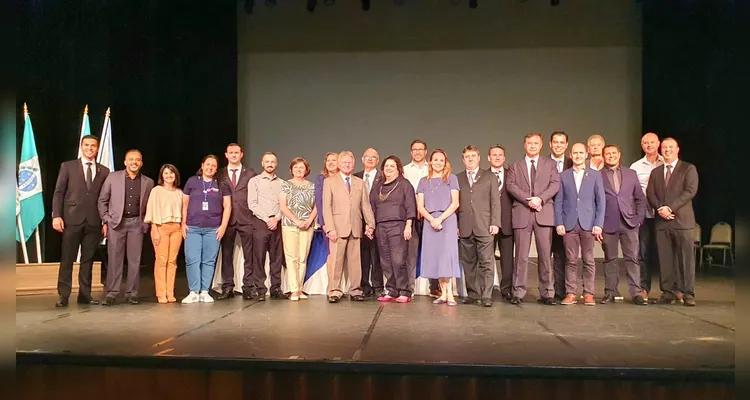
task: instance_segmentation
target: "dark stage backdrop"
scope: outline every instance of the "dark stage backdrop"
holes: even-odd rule
[[[237,140],[236,73],[236,3],[232,1],[203,2],[143,1],[24,1],[20,15],[21,61],[17,97],[18,122],[17,145],[19,156],[23,130],[22,103],[28,102],[42,169],[46,216],[41,229],[45,261],[59,261],[61,235],[51,229],[51,201],[60,162],[76,158],[83,108],[89,104],[91,132],[99,136],[107,107],[111,107],[116,169],[123,169],[124,153],[129,148],[140,148],[144,158],[143,173],[155,179],[161,165],[168,162],[177,165],[183,179],[196,172],[203,156],[212,152],[223,160],[224,145]],[[153,259],[152,249],[147,245],[143,255]],[[32,239],[29,250],[31,260],[35,261]],[[18,245],[18,261],[23,258]]]

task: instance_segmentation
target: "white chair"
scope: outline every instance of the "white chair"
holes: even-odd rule
[[[708,266],[720,266],[727,267],[727,253],[729,253],[731,263],[731,267],[734,267],[735,263],[733,256],[733,248],[732,227],[727,223],[723,222],[719,222],[712,227],[710,236],[709,243],[701,247],[701,256],[704,250],[708,250],[709,252],[717,250],[721,250],[723,255],[721,264],[709,263]]]

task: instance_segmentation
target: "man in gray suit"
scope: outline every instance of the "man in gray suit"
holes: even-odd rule
[[[605,167],[602,171],[602,175],[605,192],[605,208],[602,246],[604,253],[605,296],[599,303],[604,304],[614,302],[620,294],[618,287],[619,280],[618,255],[618,243],[621,246],[628,279],[629,293],[634,304],[639,305],[646,305],[647,301],[642,295],[639,260],[639,227],[643,222],[646,215],[646,201],[636,172],[630,168],[620,167],[621,152],[618,146],[610,144],[604,147],[603,152]]]
[[[560,187],[559,175],[554,161],[549,157],[540,157],[543,139],[539,132],[531,132],[524,137],[525,158],[509,166],[506,191],[513,197],[512,223],[514,231],[514,241],[516,245],[515,262],[513,278],[513,291],[512,304],[520,304],[527,292],[527,272],[532,233],[534,234],[538,256],[538,265],[540,301],[548,305],[555,305],[553,278],[551,263],[551,246],[554,222],[554,198]]]
[[[464,269],[465,282],[468,295],[463,304],[481,304],[486,307],[492,307],[491,297],[494,285],[494,237],[499,231],[501,214],[500,195],[498,188],[498,182],[494,174],[479,168],[480,155],[478,148],[468,145],[462,152],[463,160],[466,170],[457,175],[459,186],[459,207],[457,211],[459,234],[459,257]]]
[[[144,234],[148,231],[150,225],[143,223],[149,196],[154,184],[153,180],[141,174],[142,156],[139,150],[129,150],[125,155],[125,170],[116,171],[109,174],[102,187],[97,204],[101,220],[108,228],[108,263],[104,305],[109,306],[114,305],[121,288],[124,258],[127,251],[128,268],[125,295],[126,301],[132,304],[139,304],[138,293],[140,274],[140,264]]]
[[[578,268],[579,251],[583,260],[583,291],[585,304],[591,306],[595,305],[594,294],[595,267],[594,250],[594,240],[601,241],[602,227],[604,221],[605,203],[605,193],[600,172],[584,165],[586,158],[586,146],[582,143],[575,143],[571,149],[571,158],[573,162],[573,167],[564,171],[560,175],[560,189],[555,198],[554,204],[556,233],[563,237],[566,253],[565,283],[566,289],[566,295],[561,304],[570,305],[577,303],[578,275]]]
[[[252,168],[247,168],[242,165],[243,152],[240,146],[234,142],[227,146],[225,154],[229,164],[218,175],[221,182],[231,189],[232,207],[229,223],[221,242],[222,261],[221,266],[222,290],[216,299],[221,300],[234,297],[235,284],[234,279],[234,264],[233,260],[236,236],[240,236],[244,260],[242,290],[244,299],[253,299],[251,278],[252,268],[253,215],[248,206],[248,181],[258,173]]]
[[[692,203],[692,199],[697,194],[699,179],[696,166],[678,159],[679,151],[678,143],[672,138],[666,138],[661,143],[662,154],[664,164],[654,169],[651,173],[647,189],[648,204],[657,212],[655,224],[658,252],[661,270],[660,278],[663,292],[658,302],[662,304],[670,304],[683,301],[685,306],[695,306],[694,290],[695,274],[695,263],[693,251],[693,231],[696,225]]]

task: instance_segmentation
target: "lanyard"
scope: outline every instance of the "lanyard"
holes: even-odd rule
[[[213,180],[210,182],[208,188],[205,187],[205,182],[201,177],[200,179],[202,184],[204,197],[204,202],[207,202],[207,198],[208,190],[210,190],[211,189],[213,184]]]

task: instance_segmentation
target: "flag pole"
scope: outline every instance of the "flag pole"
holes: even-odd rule
[[[43,262],[42,258],[41,245],[39,230],[38,226],[35,232],[36,247],[37,257],[37,262],[41,264]]]
[[[27,249],[25,241],[23,241],[24,236],[22,223],[20,218],[20,214],[18,215],[17,216],[17,225],[21,239],[22,252],[24,257],[24,263],[29,265],[29,261]]]

